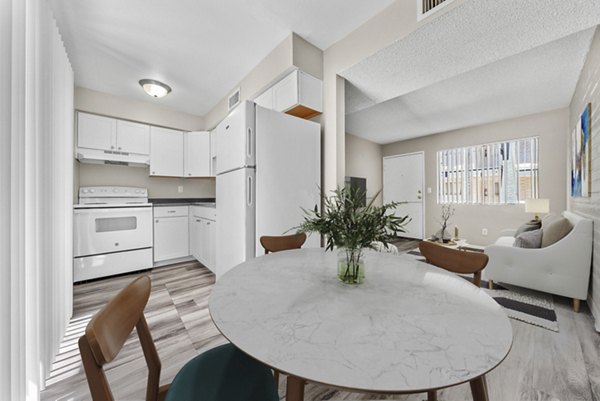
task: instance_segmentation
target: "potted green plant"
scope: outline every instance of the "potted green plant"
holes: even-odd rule
[[[325,237],[326,245],[326,250],[332,250],[336,247],[341,249],[338,264],[338,276],[342,282],[352,284],[361,284],[364,280],[364,264],[361,258],[363,249],[368,248],[374,248],[374,242],[381,242],[385,246],[400,233],[405,232],[405,226],[411,219],[407,216],[402,217],[396,216],[391,212],[400,204],[396,202],[391,202],[378,207],[373,204],[380,191],[365,205],[364,200],[364,190],[348,187],[343,187],[332,191],[333,195],[329,197],[323,196],[323,207],[321,212],[316,206],[314,210],[304,210],[306,215],[304,221],[298,228],[300,232],[317,232]]]

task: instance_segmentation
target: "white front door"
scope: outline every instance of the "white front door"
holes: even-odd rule
[[[424,235],[424,203],[423,198],[424,156],[422,152],[408,154],[391,156],[383,158],[383,200],[385,204],[394,201],[403,203],[395,210],[395,215],[400,216],[408,215],[412,219],[405,228],[407,232],[401,235],[405,237],[419,239],[423,239]]]

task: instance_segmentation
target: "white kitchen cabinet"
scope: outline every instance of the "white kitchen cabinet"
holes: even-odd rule
[[[322,89],[322,81],[300,70],[294,70],[260,95],[254,100],[258,105],[302,118],[308,119],[320,114],[323,110]]]
[[[210,155],[211,151],[210,140],[210,133],[207,131],[200,131],[198,132],[188,132],[184,133],[184,143],[183,147],[184,151],[184,177],[207,177],[211,176],[211,159]]]
[[[150,127],[147,125],[118,119],[79,112],[77,115],[78,121],[77,131],[78,147],[83,148],[107,151],[140,154],[145,155],[149,154]]]
[[[211,131],[210,132],[210,160],[211,176],[216,176],[217,166],[217,139],[216,134],[217,136],[217,131],[216,127]]]
[[[216,212],[215,208],[198,206],[192,206],[190,214],[190,248],[192,256],[209,269],[214,272],[216,255]]]
[[[123,152],[150,155],[150,125],[121,120],[117,120],[116,124],[117,134],[116,142],[117,150]]]
[[[155,206],[154,211],[154,263],[166,260],[186,257],[190,255],[189,245],[188,206]]]
[[[79,147],[102,150],[115,150],[116,144],[116,119],[84,113],[77,113],[77,142]]]
[[[156,127],[151,127],[150,136],[150,176],[160,176],[183,177],[184,169],[184,133],[180,131]]]
[[[274,109],[273,100],[273,87],[271,87],[261,94],[261,95],[254,99],[254,101],[257,105],[270,109]]]

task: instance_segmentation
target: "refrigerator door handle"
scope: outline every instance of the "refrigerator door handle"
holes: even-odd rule
[[[252,136],[252,130],[253,129],[249,128],[247,130],[247,137],[246,141],[247,145],[247,157],[252,157],[252,143],[253,145]]]
[[[252,206],[253,202],[252,181],[252,176],[248,176],[247,179],[247,204],[248,206]]]

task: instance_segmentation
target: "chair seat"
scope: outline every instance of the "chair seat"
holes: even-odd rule
[[[192,359],[178,372],[169,389],[165,401],[277,401],[278,397],[274,379],[270,369],[242,352],[231,344],[225,344],[205,352]]]

